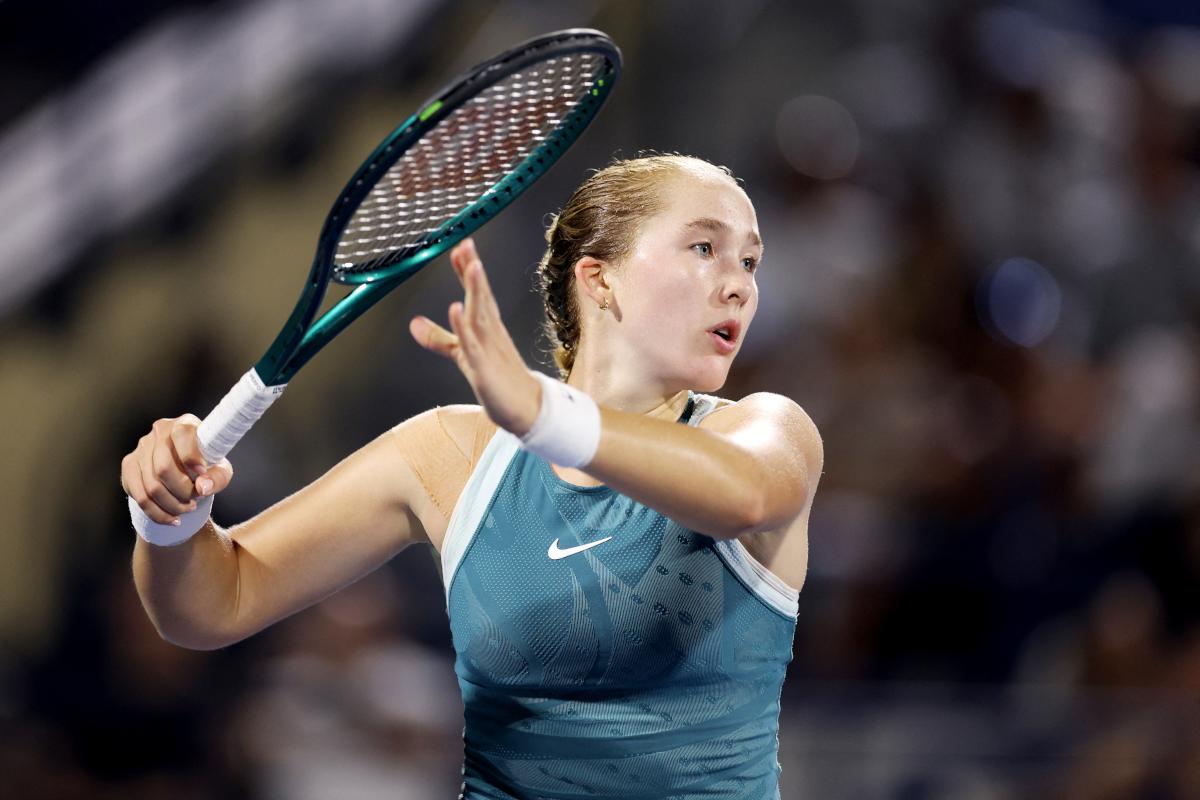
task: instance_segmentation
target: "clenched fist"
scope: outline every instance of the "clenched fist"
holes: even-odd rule
[[[216,494],[229,485],[234,470],[227,458],[215,464],[207,464],[202,456],[197,435],[200,420],[194,414],[185,414],[177,418],[156,420],[148,434],[141,438],[133,451],[124,456],[121,463],[121,483],[126,493],[150,520],[162,524],[179,526],[179,516],[197,508],[197,499]]]

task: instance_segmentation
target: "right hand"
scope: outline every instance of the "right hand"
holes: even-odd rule
[[[126,492],[150,519],[161,524],[172,524],[182,514],[195,509],[197,498],[219,493],[231,482],[233,470],[227,458],[215,464],[207,464],[200,450],[197,430],[201,420],[192,414],[185,414],[177,418],[156,420],[149,433],[142,437],[133,451],[125,455],[121,463],[121,483]]]

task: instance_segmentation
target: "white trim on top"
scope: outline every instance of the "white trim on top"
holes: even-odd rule
[[[693,393],[695,404],[692,415],[687,424],[693,427],[698,427],[701,420],[714,410],[722,398],[712,395],[695,392]]]
[[[798,607],[799,591],[787,585],[784,581],[755,559],[738,539],[718,540],[714,544],[717,552],[734,574],[746,584],[748,588],[766,604],[780,613],[793,619],[798,618]]]
[[[520,449],[520,440],[500,427],[489,442],[461,493],[449,520],[441,554],[442,574],[447,600],[455,574],[491,503],[498,486],[514,456]],[[793,619],[798,616],[798,590],[791,587],[754,558],[739,540],[717,540],[716,551],[738,578],[768,606]],[[696,393],[699,400],[689,424],[695,425],[715,409],[718,397]]]
[[[513,457],[520,448],[520,439],[499,427],[486,447],[461,493],[450,518],[441,552],[442,574],[447,600],[455,573],[476,533],[486,511],[490,505],[499,483]]]
[[[716,551],[734,574],[757,596],[771,608],[793,619],[797,618],[799,591],[787,585],[784,581],[755,559],[739,540],[716,540],[715,545]],[[720,404],[725,399],[714,395],[695,393],[698,401],[689,424],[698,426],[701,420],[709,414],[726,406]]]

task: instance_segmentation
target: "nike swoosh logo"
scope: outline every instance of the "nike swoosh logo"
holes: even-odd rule
[[[584,544],[564,549],[559,548],[559,540],[556,538],[550,545],[547,552],[549,558],[553,560],[558,560],[578,553],[599,545],[613,538],[612,535],[598,540]]]

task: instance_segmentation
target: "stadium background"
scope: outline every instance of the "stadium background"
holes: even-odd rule
[[[1200,12],[1193,4],[1124,0],[1067,2],[599,0],[400,0],[73,3],[0,1],[0,701],[0,770],[10,798],[434,798],[455,796],[462,726],[440,585],[428,552],[415,547],[346,591],[247,641],[217,653],[190,653],[159,641],[139,605],[128,573],[132,539],[118,482],[119,460],[156,417],[207,411],[268,343],[293,302],[328,204],[365,151],[449,76],[523,38],[558,27],[599,26],[623,47],[626,75],[597,123],[550,174],[477,236],[510,330],[531,364],[549,365],[532,278],[546,219],[590,169],[645,148],[696,154],[733,168],[756,203],[766,246],[759,313],[723,395],[776,390],[802,403],[824,432],[827,466],[810,527],[812,556],[780,723],[784,798],[1178,800],[1200,797],[1200,603]],[[362,319],[312,363],[234,455],[236,480],[215,506],[218,521],[238,522],[297,489],[388,427],[427,407],[473,399],[454,366],[415,346],[405,324],[415,312],[441,319],[459,287],[444,263]]]

